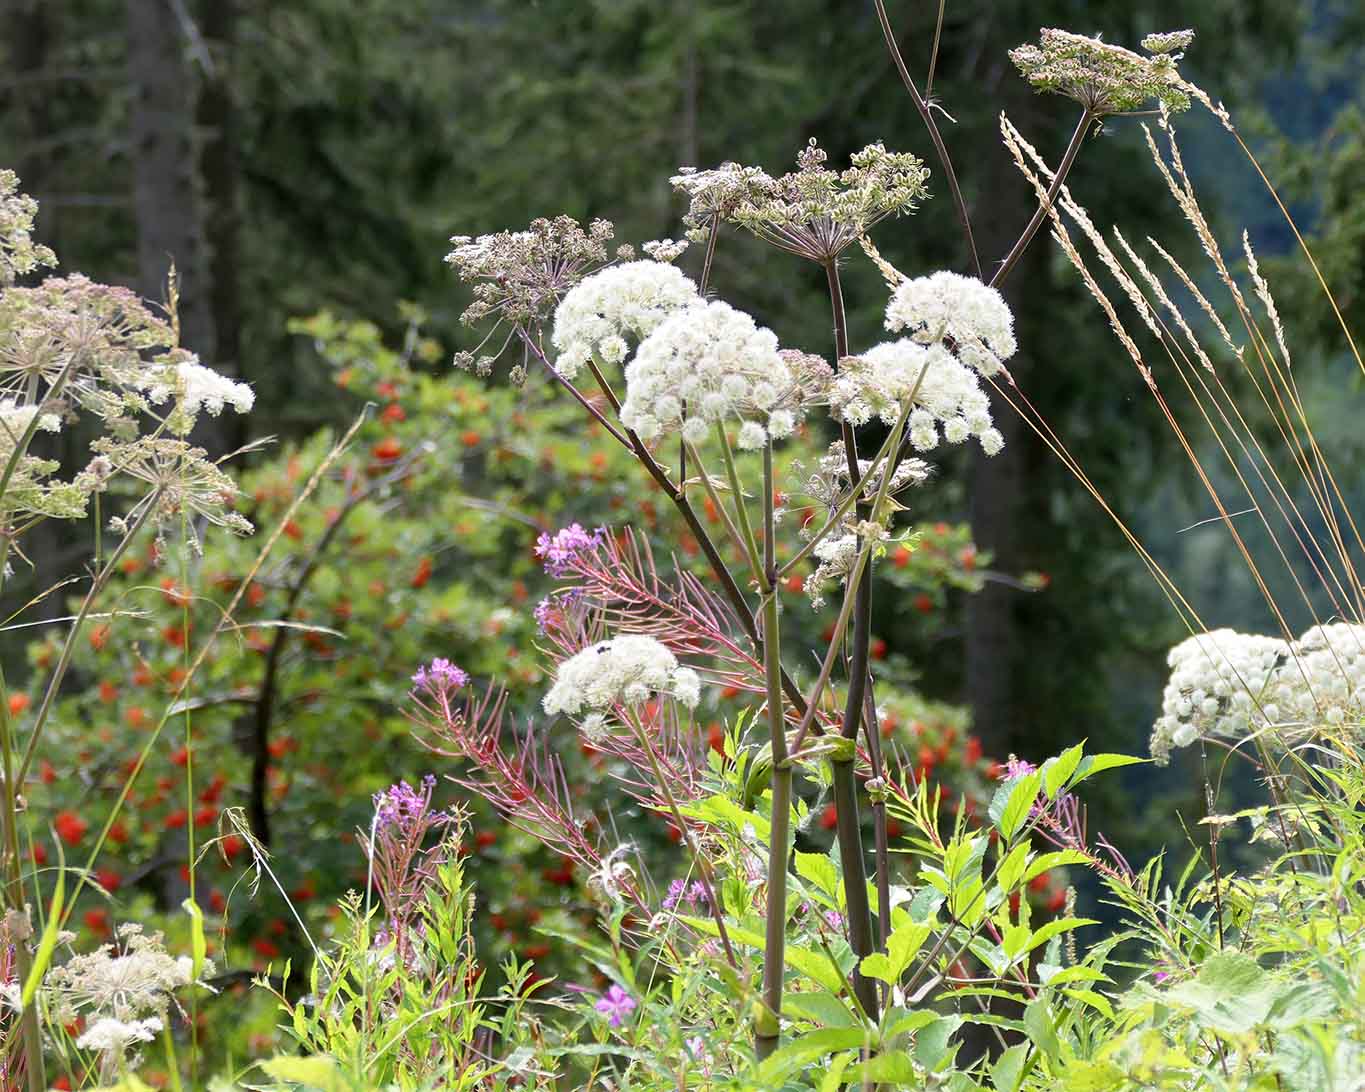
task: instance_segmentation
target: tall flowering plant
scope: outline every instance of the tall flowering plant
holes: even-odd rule
[[[800,912],[792,897],[793,820],[808,821],[805,785],[828,791],[837,835],[840,902],[830,917],[849,945],[851,994],[859,1011],[874,1023],[891,998],[871,969],[895,932],[887,802],[927,821],[939,802],[888,770],[870,661],[876,574],[903,534],[896,521],[942,446],[975,443],[990,457],[1005,445],[992,419],[990,385],[1012,383],[1006,364],[1018,349],[1011,312],[998,288],[1040,225],[1056,192],[1047,194],[991,282],[943,270],[911,278],[882,261],[868,236],[880,224],[913,213],[927,196],[928,169],[917,157],[870,144],[837,171],[813,140],[786,175],[731,163],[709,171],[686,167],[671,181],[687,201],[687,240],[705,248],[695,281],[673,266],[687,244],[668,240],[608,252],[614,229],[601,219],[585,229],[565,217],[537,221],[524,231],[455,238],[448,260],[475,293],[465,321],[492,324],[478,351],[455,361],[488,374],[505,354],[517,385],[539,374],[574,398],[605,439],[628,452],[680,514],[710,567],[706,580],[680,569],[664,577],[647,543],[633,534],[570,527],[540,542],[548,569],[573,581],[536,612],[558,673],[543,702],[544,714],[576,723],[587,744],[613,755],[618,778],[639,801],[674,817],[695,862],[697,906],[708,910],[725,960],[741,970],[725,909],[762,895],[762,980],[751,1010],[754,1050],[761,1060],[777,1050],[783,1028],[787,940]],[[451,703],[418,693],[419,720],[439,747],[473,762],[467,783],[497,794],[508,815],[583,855],[608,890],[641,904],[640,884],[627,864],[588,845],[566,799],[561,768],[531,728],[504,751],[503,705],[495,693]],[[717,241],[735,227],[824,270],[835,336],[827,354],[783,346],[778,334],[716,295],[710,277]],[[1038,87],[1079,96],[1085,110],[1057,186],[1095,120],[1152,97],[1178,105],[1171,43],[1154,43],[1155,59],[1048,31],[1041,46],[1019,50],[1015,63]],[[713,809],[717,772],[729,762],[740,808],[752,813],[766,857],[760,876],[734,904],[715,890]],[[884,341],[861,348],[850,344],[839,264],[860,247],[877,264],[887,284]],[[706,757],[693,711],[716,690],[747,696],[747,734],[737,730],[720,760]],[[796,645],[780,593],[794,581],[833,618],[820,649]],[[775,455],[784,446],[815,444],[826,431],[837,436],[807,481],[782,476]],[[869,880],[859,812],[872,811],[874,868]],[[811,515],[794,531],[785,516],[798,496]],[[746,868],[742,851],[720,855],[737,873]],[[715,538],[698,512],[718,515]]]
[[[36,939],[28,908],[47,901],[38,879],[25,787],[49,733],[51,717],[80,641],[107,608],[102,595],[132,547],[151,532],[157,554],[198,554],[205,526],[215,525],[243,535],[253,528],[234,508],[238,488],[219,463],[190,439],[199,420],[228,410],[246,414],[255,402],[251,389],[208,368],[179,344],[174,275],[165,314],[160,314],[132,293],[73,275],[22,283],[57,263],[54,253],[32,240],[37,203],[19,191],[14,173],[0,170],[0,595],[18,566],[33,565],[26,549],[37,527],[60,522],[91,527],[90,568],[72,616],[59,622],[63,628],[32,704],[26,694],[11,694],[0,675],[0,910],[0,947],[7,948],[4,989],[24,983],[19,1003],[0,1007],[0,1080],[17,1082],[20,1071],[32,1089],[46,1088],[41,1017],[47,994],[38,990],[53,950]],[[134,1026],[110,1017],[76,1044],[101,1053],[106,1074],[135,1043],[152,1039],[159,1016]],[[94,434],[76,472],[68,475],[49,444],[53,435],[78,425]],[[72,813],[57,816],[58,835],[73,845],[84,835],[86,822]],[[61,880],[52,901],[53,928],[64,924],[73,902],[61,903]],[[93,880],[89,867],[78,874],[77,892]]]

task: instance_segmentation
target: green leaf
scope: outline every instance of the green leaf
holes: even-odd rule
[[[904,1087],[917,1086],[918,1078],[914,1061],[909,1054],[903,1051],[891,1051],[876,1056],[850,1070],[847,1076],[848,1088],[859,1088],[882,1082]]]
[[[1065,849],[1042,854],[1029,863],[1020,881],[1026,883],[1040,875],[1057,867],[1073,864],[1085,864],[1089,861],[1084,853],[1074,849]]]
[[[852,1054],[845,1053],[835,1057],[832,1061],[821,1085],[821,1092],[839,1092],[840,1087],[843,1083],[843,1076],[845,1071],[854,1059]]]
[[[805,1019],[820,1027],[849,1027],[855,1024],[854,1018],[845,1004],[828,993],[803,992],[799,993],[785,993],[783,999],[783,1017]]]
[[[991,1081],[996,1092],[1018,1092],[1026,1073],[1026,1063],[1028,1058],[1029,1046],[1025,1043],[1018,1043],[1002,1052],[990,1068]]]
[[[1046,998],[1038,997],[1025,1007],[1024,1020],[1025,1029],[1030,1039],[1049,1060],[1054,1060],[1060,1055],[1060,1042],[1057,1035],[1054,1022]]]
[[[1000,800],[1001,792],[1006,794],[996,825],[1005,841],[1011,840],[1027,819],[1038,797],[1041,778],[1041,773],[1036,772],[1019,777],[1007,783],[996,795],[996,800]],[[995,800],[990,808],[995,811]]]
[[[1079,1060],[1071,1063],[1067,1066],[1063,1075],[1063,1092],[1114,1092],[1128,1086],[1128,1081],[1123,1071],[1115,1063]]]
[[[1035,932],[1026,950],[1031,951],[1055,937],[1083,926],[1098,923],[1092,919],[1070,918],[1058,918],[1046,923]]]
[[[1059,790],[1066,785],[1082,759],[1084,743],[1076,745],[1044,763],[1042,770],[1044,789],[1049,800],[1055,799]]]
[[[1114,753],[1103,753],[1084,757],[1081,761],[1068,787],[1074,787],[1095,774],[1108,770],[1146,762],[1151,760]]]
[[[795,856],[797,874],[803,879],[815,886],[818,890],[832,898],[837,898],[839,887],[839,872],[832,859],[826,854],[796,852]]]
[[[917,1061],[932,1072],[951,1062],[957,1051],[958,1044],[950,1045],[951,1037],[962,1024],[961,1018],[954,1016],[943,1016],[916,1032],[914,1043],[914,1056]]]
[[[1023,879],[1029,856],[1029,845],[1025,842],[1021,842],[1013,847],[1000,862],[997,868],[996,881],[1001,890],[1008,895]]]
[[[759,1066],[758,1077],[764,1087],[776,1087],[791,1073],[805,1069],[819,1059],[829,1054],[862,1048],[870,1043],[870,1033],[860,1028],[827,1028],[805,1033],[780,1048]]]
[[[47,923],[34,956],[33,962],[21,993],[21,1009],[26,1010],[32,1002],[49,965],[58,940],[64,900],[65,870],[58,870],[52,901],[49,909]]]
[[[1102,995],[1092,990],[1084,989],[1082,990],[1067,990],[1061,991],[1067,996],[1094,1007],[1112,1021],[1116,1017],[1110,1001]]]
[[[198,981],[204,966],[207,954],[207,945],[204,929],[204,916],[194,899],[188,898],[182,902],[182,906],[191,918],[191,941],[192,963],[191,981]]]
[[[861,964],[863,974],[880,980],[892,986],[897,984],[930,933],[930,926],[923,924],[903,923],[889,935],[886,953],[874,953],[864,958]]]
[[[929,1010],[913,1010],[896,1017],[890,1018],[885,1035],[886,1040],[892,1040],[901,1035],[916,1031],[933,1023],[939,1018],[940,1015]]]
[[[257,1063],[267,1074],[276,1079],[288,1081],[326,1092],[348,1092],[348,1085],[334,1059],[324,1054],[307,1057],[280,1056]]]

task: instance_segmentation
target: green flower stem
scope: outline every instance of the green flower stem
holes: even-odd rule
[[[770,587],[759,553],[759,549],[753,533],[731,444],[723,422],[716,422],[715,429],[720,439],[727,477],[734,500],[734,506],[742,541],[756,582],[762,590]],[[765,534],[765,551],[767,547],[766,541],[771,539],[773,533],[769,529]],[[770,493],[764,508],[771,506],[771,488],[765,486]]]
[[[874,950],[854,765],[851,758],[833,758],[831,766],[836,812],[836,828],[845,890],[848,940],[859,963]],[[868,692],[868,673],[871,615],[871,575],[870,570],[856,588],[849,588],[845,596],[854,598],[846,703],[841,732],[845,739],[855,739],[861,722],[864,694]],[[834,323],[836,364],[848,355],[846,315],[837,263],[829,260],[825,265]],[[855,498],[861,495],[861,477],[854,428],[845,420],[842,432],[851,490]],[[856,968],[853,975],[854,992],[866,1012],[876,1020],[878,1009],[876,985]],[[888,862],[878,861],[879,868]]]
[[[730,514],[729,509],[724,503],[717,490],[714,483],[706,469],[700,453],[694,446],[683,441],[684,445],[690,452],[698,474],[709,499],[722,519],[735,546],[743,553],[747,555],[748,549]]]
[[[765,945],[762,989],[764,1006],[755,1027],[755,1052],[760,1059],[768,1057],[776,1048],[780,1039],[783,984],[785,968],[785,934],[787,919],[787,870],[791,838],[792,770],[787,751],[781,677],[778,601],[776,593],[775,534],[773,491],[772,441],[769,436],[763,450],[764,491],[763,512],[765,578],[767,594],[763,602],[763,642],[767,696],[766,704],[772,756],[771,822],[765,926]],[[727,468],[734,467],[726,440]]]

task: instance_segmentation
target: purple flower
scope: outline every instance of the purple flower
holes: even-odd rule
[[[573,523],[553,534],[541,533],[535,545],[535,555],[543,560],[546,573],[557,578],[566,575],[572,562],[579,553],[594,548],[605,539],[605,528],[599,528],[589,534],[579,523]]]
[[[1011,754],[999,773],[999,780],[1007,781],[1036,772],[1037,767],[1032,764]]]
[[[423,776],[420,793],[404,780],[396,783],[388,789],[374,795],[373,800],[376,811],[376,829],[381,831],[387,828],[398,828],[405,831],[415,828],[424,821],[435,825],[449,821],[449,816],[436,814],[428,815],[431,797],[436,781],[434,775]]]
[[[610,1026],[614,1028],[620,1027],[623,1021],[637,1006],[635,1000],[619,985],[613,984],[601,998],[596,1002],[595,1010],[599,1013],[608,1017]]]
[[[662,902],[663,909],[673,910],[683,903],[693,906],[704,906],[708,903],[705,885],[698,881],[694,881],[689,885],[682,879],[675,879],[670,884],[668,894]]]
[[[413,687],[438,697],[463,687],[469,683],[470,677],[466,672],[445,658],[436,658],[427,666],[420,667],[412,677]]]

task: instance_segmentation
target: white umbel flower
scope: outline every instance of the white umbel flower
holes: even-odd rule
[[[595,713],[607,712],[619,705],[639,705],[657,694],[672,695],[680,704],[692,708],[700,699],[700,679],[692,669],[680,667],[674,654],[657,639],[644,635],[624,634],[588,647],[560,664],[554,684],[542,701],[546,714],[576,716],[586,709]]]
[[[196,356],[176,363],[153,369],[142,382],[151,403],[158,404],[173,396],[177,399],[179,411],[193,419],[203,411],[217,417],[227,405],[239,413],[249,413],[254,404],[254,393],[248,384],[236,382],[199,363]]]
[[[76,1045],[83,1049],[98,1051],[121,1056],[134,1046],[153,1041],[163,1027],[162,1019],[155,1017],[124,1022],[111,1017],[103,1017],[94,1022],[76,1041]]]
[[[567,293],[555,312],[552,340],[559,353],[554,366],[565,379],[572,379],[594,354],[608,363],[620,364],[628,351],[627,338],[637,342],[649,335],[668,317],[701,299],[696,285],[678,269],[662,261],[646,260],[611,266],[584,279]]]
[[[1294,662],[1283,667],[1277,698],[1287,719],[1309,726],[1325,726],[1336,729],[1346,724],[1358,724],[1365,719],[1365,626],[1337,623],[1312,627],[1294,643]]]
[[[940,345],[922,346],[907,338],[880,344],[857,357],[844,359],[828,393],[833,416],[858,427],[876,417],[886,424],[894,424],[904,400],[914,391],[914,408],[908,421],[911,444],[919,451],[929,451],[938,445],[940,426],[947,441],[958,444],[975,435],[989,456],[1003,448],[1003,439],[993,427],[988,398],[976,373],[957,360]]]
[[[762,446],[768,435],[788,435],[795,427],[802,400],[798,376],[788,357],[779,352],[777,338],[769,329],[758,327],[750,316],[720,301],[696,304],[664,321],[640,346],[625,372],[627,392],[620,419],[646,441],[677,431],[693,439],[704,435],[705,426],[735,418],[741,422],[740,444],[747,448]]]
[[[36,429],[49,432],[59,432],[61,427],[61,420],[56,414],[40,412],[40,407],[33,405],[22,406],[11,400],[0,400],[0,452],[10,452],[16,446],[35,417],[37,417]]]
[[[1221,629],[1189,638],[1171,650],[1168,661],[1173,671],[1164,693],[1162,715],[1155,723],[1151,743],[1152,756],[1161,764],[1168,760],[1171,747],[1185,746],[1204,736],[1235,738],[1267,729],[1280,743],[1289,744],[1320,732],[1359,732],[1365,725],[1365,626],[1339,623],[1312,627],[1291,645],[1282,640]]]
[[[1171,674],[1163,694],[1162,715],[1156,720],[1151,739],[1151,754],[1160,765],[1168,761],[1171,748],[1187,746],[1199,738],[1212,736],[1235,738],[1260,729],[1273,722],[1280,712],[1273,700],[1277,674],[1290,657],[1290,647],[1282,639],[1243,634],[1226,628],[1192,636],[1176,645],[1167,656]]]
[[[895,290],[886,310],[886,327],[893,332],[908,331],[913,340],[926,345],[936,345],[948,340],[961,361],[989,378],[1001,370],[1002,362],[1013,356],[1017,349],[1011,312],[1000,293],[977,279],[942,270],[927,276],[907,280]]]

